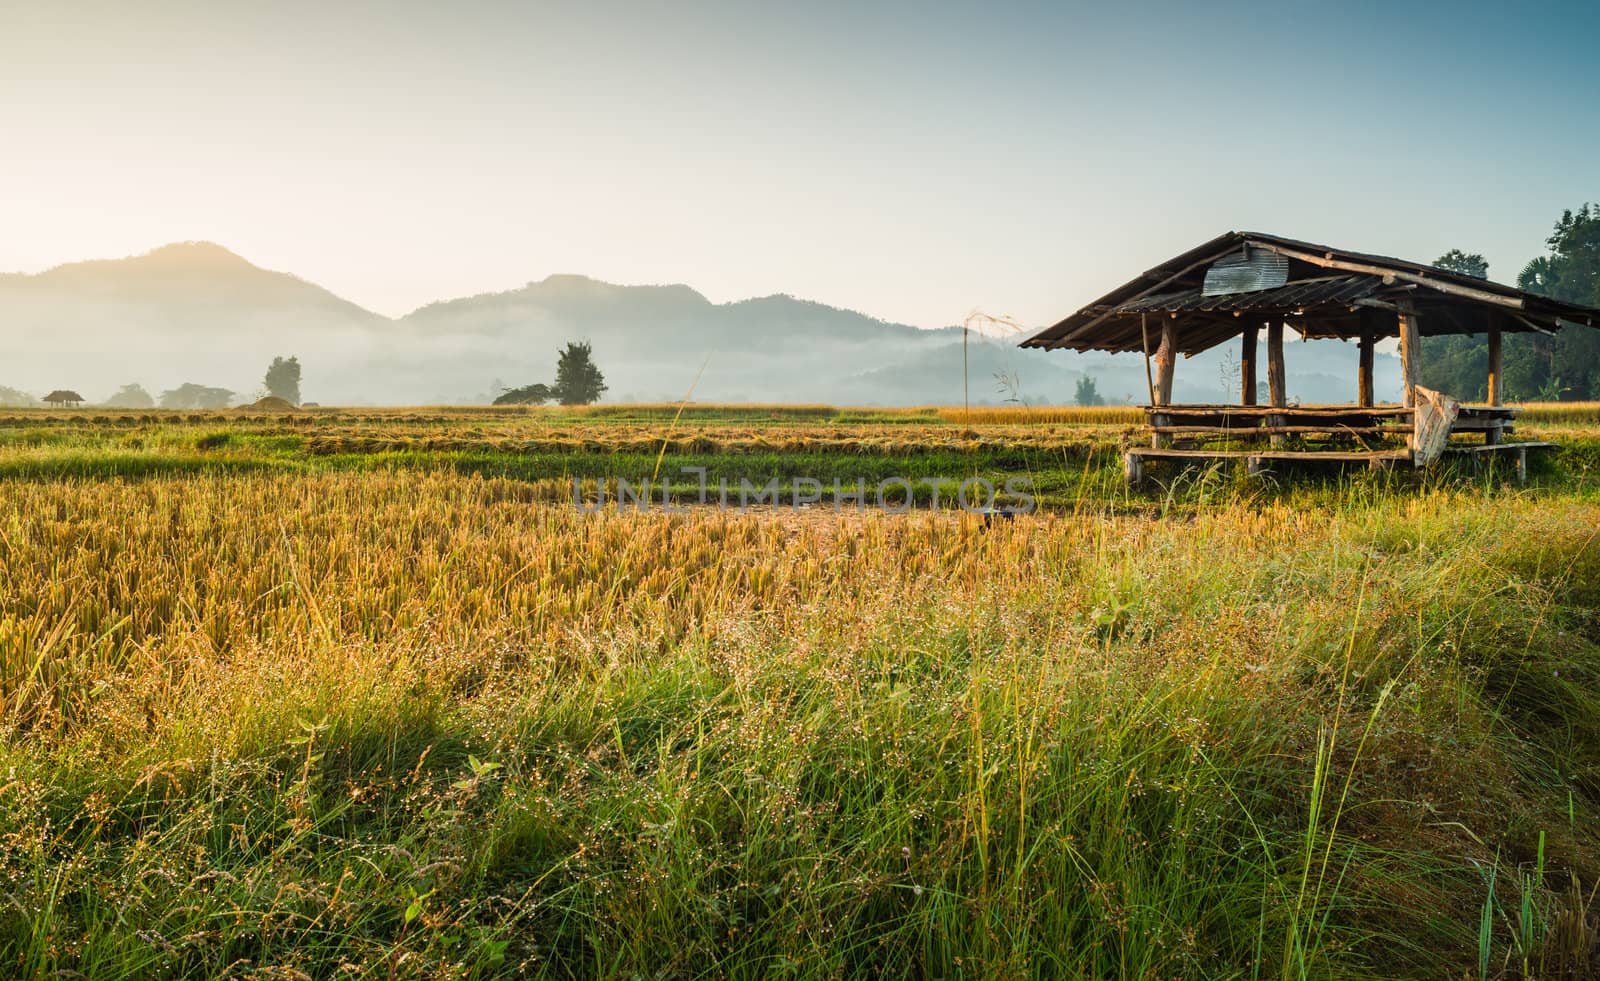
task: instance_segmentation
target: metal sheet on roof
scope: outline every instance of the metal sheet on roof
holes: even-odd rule
[[[1141,298],[1111,308],[1115,313],[1221,311],[1273,309],[1291,314],[1297,308],[1331,304],[1340,305],[1371,295],[1383,285],[1377,276],[1352,275],[1296,282],[1275,288],[1220,296],[1207,294],[1203,289],[1190,289]]]
[[[1227,256],[1213,263],[1205,272],[1202,289],[1203,296],[1219,296],[1273,289],[1282,286],[1287,282],[1289,265],[1286,256],[1267,250],[1245,246],[1241,253]]]

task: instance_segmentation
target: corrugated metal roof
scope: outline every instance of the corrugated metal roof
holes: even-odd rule
[[[1289,267],[1288,258],[1278,253],[1246,245],[1241,253],[1216,260],[1205,272],[1202,291],[1205,296],[1219,296],[1272,289],[1283,286],[1287,280]]]
[[[1290,312],[1299,307],[1329,304],[1348,304],[1358,299],[1370,298],[1383,284],[1379,277],[1352,275],[1315,280],[1305,280],[1270,289],[1221,295],[1207,294],[1203,288],[1184,290],[1141,298],[1113,307],[1112,311],[1118,313],[1157,312],[1231,311],[1281,309]]]

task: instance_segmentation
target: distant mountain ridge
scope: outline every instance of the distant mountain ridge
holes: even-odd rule
[[[144,254],[123,259],[89,260],[61,265],[37,274],[0,274],[0,289],[25,284],[58,292],[64,297],[105,297],[173,303],[197,304],[224,301],[334,310],[356,319],[378,321],[386,319],[292,274],[262,269],[223,247],[210,242],[185,242],[166,245]]]
[[[437,301],[398,318],[384,317],[290,273],[264,270],[216,243],[185,241],[130,258],[69,263],[37,274],[0,274],[0,331],[11,353],[0,384],[31,391],[69,386],[97,401],[129,381],[157,392],[185,382],[222,386],[252,397],[272,355],[297,355],[305,367],[304,395],[326,404],[417,404],[490,400],[497,385],[515,386],[551,378],[557,350],[570,340],[589,340],[609,385],[608,400],[681,399],[692,385],[699,401],[819,402],[892,405],[960,403],[962,392],[962,341],[960,328],[922,329],[783,294],[717,304],[687,285],[618,286],[580,275],[557,274],[515,289]],[[1144,399],[1143,363],[1137,357],[1021,351],[1009,340],[974,338],[967,348],[967,375],[974,402],[1066,403],[1083,374],[1095,376],[1102,394],[1114,401]],[[1334,343],[1312,359],[1290,357],[1290,389],[1306,401],[1328,401],[1353,388],[1355,351]],[[1183,361],[1177,373],[1176,397],[1211,401],[1222,396],[1219,371],[1227,355],[1219,351]],[[1296,361],[1317,366],[1316,373],[1296,373]],[[1380,363],[1379,383],[1398,371]],[[1323,374],[1345,360],[1350,370]]]

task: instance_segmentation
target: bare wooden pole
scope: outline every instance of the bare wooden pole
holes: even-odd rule
[[[1421,342],[1418,318],[1415,312],[1404,311],[1399,314],[1399,330],[1400,350],[1402,365],[1403,405],[1412,408],[1415,404],[1415,391],[1418,363],[1421,352]]]
[[[1488,333],[1488,364],[1487,393],[1488,403],[1492,406],[1503,405],[1503,368],[1502,335],[1499,330],[1493,330]]]
[[[1153,406],[1156,404],[1156,395],[1154,382],[1151,369],[1151,354],[1145,313],[1141,313],[1141,331],[1149,398],[1149,404]]]
[[[1170,405],[1173,385],[1175,364],[1177,353],[1176,325],[1173,319],[1169,318],[1163,321],[1161,341],[1155,356],[1157,371],[1157,396],[1161,406]]]
[[[1364,330],[1359,340],[1358,399],[1358,405],[1365,407],[1374,406],[1374,359],[1375,335]]]
[[[1387,318],[1393,316],[1388,311],[1371,307],[1361,307],[1359,315],[1358,405],[1369,408],[1375,404],[1374,362],[1376,341],[1387,332],[1389,324]]]
[[[1281,320],[1275,320],[1268,323],[1268,379],[1270,404],[1274,407],[1282,407],[1287,405],[1285,362],[1283,344],[1283,324]],[[1285,426],[1285,418],[1280,415],[1269,415],[1266,420],[1269,427],[1276,429]],[[1268,440],[1273,448],[1281,448],[1285,442],[1285,436],[1275,432]]]
[[[1241,387],[1241,405],[1250,406],[1256,405],[1258,328],[1252,325],[1245,330],[1242,336],[1242,345],[1240,363]]]
[[[1176,330],[1174,322],[1170,318],[1163,321],[1160,343],[1154,357],[1157,373],[1152,394],[1152,407],[1164,407],[1170,405],[1176,352]],[[1170,419],[1164,412],[1152,411],[1150,418],[1153,427],[1163,427],[1170,424]],[[1159,431],[1152,433],[1152,447],[1161,448],[1170,445],[1170,437]],[[1147,381],[1150,361],[1147,357]]]
[[[1286,389],[1286,379],[1283,342],[1283,322],[1275,320],[1268,324],[1268,376],[1270,404],[1276,407],[1285,406],[1287,402]]]
[[[963,361],[963,390],[964,422],[970,426],[970,409],[968,361],[968,337],[970,330],[970,324],[964,323],[963,328],[963,341],[962,345]]]
[[[1150,425],[1155,428],[1151,437],[1151,445],[1155,448],[1162,448],[1170,444],[1170,438],[1158,430],[1168,424],[1168,417],[1154,410],[1160,405],[1151,367],[1151,355],[1147,324],[1147,314],[1141,313],[1141,334],[1149,395],[1149,404],[1152,410],[1149,416]],[[1129,470],[1129,480],[1131,484],[1137,484],[1139,475],[1135,471]],[[1139,459],[1130,455],[1128,459],[1130,467],[1140,467]]]

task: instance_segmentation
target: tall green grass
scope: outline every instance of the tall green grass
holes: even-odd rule
[[[1580,962],[1600,859],[1600,646],[1596,504],[1560,493],[1359,490],[1317,508],[1223,498],[1174,520],[1116,516],[1088,497],[1073,512],[994,524],[947,514],[805,518],[581,513],[540,503],[531,484],[433,469],[0,482],[0,891],[0,963],[14,976],[735,977],[867,975],[1265,978],[1554,976]]]

